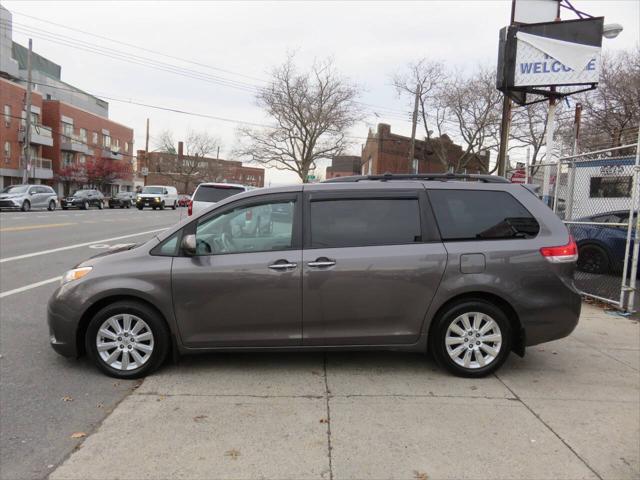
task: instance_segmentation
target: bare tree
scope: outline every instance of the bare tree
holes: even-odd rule
[[[252,162],[268,167],[295,172],[303,182],[307,182],[309,172],[315,169],[317,161],[341,154],[348,143],[345,131],[362,118],[361,111],[356,101],[358,88],[337,73],[332,60],[316,62],[309,72],[299,73],[294,64],[294,57],[290,55],[286,62],[272,71],[270,83],[257,94],[257,101],[273,121],[272,128],[257,129],[248,127],[239,128],[239,142],[235,154]]]
[[[585,93],[581,99],[583,106],[583,124],[580,143],[582,150],[594,150],[603,148],[619,146],[628,143],[635,143],[637,136],[637,128],[640,123],[640,46],[635,48],[608,55],[603,54],[602,59],[599,83],[597,89]]]
[[[471,162],[478,162],[480,158],[498,147],[502,95],[495,87],[495,69],[485,66],[481,66],[469,76],[457,75],[445,85],[443,95],[445,104],[447,108],[447,117],[451,118],[450,126],[446,127],[452,129],[452,137],[461,142],[462,146],[462,152],[452,164],[455,173],[466,169]],[[488,161],[483,167],[484,171],[489,171]]]
[[[171,131],[163,131],[156,140],[157,151],[163,152],[169,155],[161,159],[158,165],[151,166],[155,173],[160,173],[183,187],[185,192],[191,192],[191,187],[201,182],[210,181],[221,181],[223,173],[221,163],[208,157],[216,152],[220,145],[219,140],[206,132],[189,131],[184,142],[184,149],[182,157],[178,156],[178,146]]]
[[[444,86],[448,79],[448,75],[445,71],[442,63],[423,58],[415,63],[410,63],[403,72],[395,74],[392,79],[393,84],[399,96],[406,96],[413,109],[416,94],[418,98],[418,118],[424,129],[429,153],[433,153],[445,168],[449,168],[448,152],[446,142],[432,140],[434,132],[438,138],[444,134],[444,125],[447,108],[443,101]],[[423,149],[423,155],[428,154]]]

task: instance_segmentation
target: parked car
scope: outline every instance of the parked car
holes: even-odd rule
[[[162,210],[166,207],[170,207],[175,210],[178,204],[178,196],[176,188],[171,186],[145,186],[136,198],[136,205],[139,210],[141,210],[146,206],[150,207],[154,210],[158,208]]]
[[[578,245],[578,254],[577,269],[588,273],[597,274],[619,273],[623,270],[629,218],[629,210],[607,212],[587,217],[576,219],[577,222],[589,222],[600,223],[600,225],[580,224],[571,224],[569,228]],[[637,213],[634,213],[633,219],[634,225],[637,221]],[[632,243],[630,251],[632,251]]]
[[[135,194],[132,192],[120,192],[111,197],[108,202],[109,208],[113,209],[117,207],[122,208],[130,208],[135,202]]]
[[[4,188],[0,192],[0,210],[7,209],[19,209],[22,211],[28,211],[32,209],[36,209],[45,208],[51,211],[55,210],[58,203],[57,195],[51,186],[44,185],[31,185],[25,184],[23,185],[11,185]]]
[[[210,207],[216,203],[233,195],[250,190],[250,187],[238,184],[218,183],[202,183],[197,186],[193,194],[189,205],[188,214],[190,216],[206,208]]]
[[[178,203],[178,207],[188,207],[191,197],[190,195],[181,195],[179,198]]]
[[[69,208],[78,208],[86,210],[93,206],[97,207],[98,209],[102,209],[104,204],[104,196],[100,191],[92,189],[83,189],[75,191],[71,196],[61,198],[61,203],[62,209],[66,210]]]
[[[60,355],[77,356],[86,352],[101,371],[118,378],[134,378],[149,374],[163,363],[165,356],[217,350],[341,350],[380,349],[431,352],[440,365],[460,376],[479,377],[493,373],[512,351],[523,356],[526,347],[568,336],[577,325],[582,301],[572,282],[578,248],[561,220],[523,185],[504,183],[502,177],[440,174],[343,177],[338,181],[249,191],[219,201],[213,209],[201,210],[143,244],[86,260],[66,273],[47,305],[51,345]],[[269,234],[241,231],[233,226],[246,218],[246,212],[266,207],[278,211]]]

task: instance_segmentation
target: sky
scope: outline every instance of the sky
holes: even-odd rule
[[[315,59],[333,58],[340,73],[360,86],[367,117],[350,131],[353,142],[348,153],[358,154],[370,128],[381,122],[390,123],[394,132],[409,135],[411,100],[397,97],[390,78],[410,62],[425,58],[441,61],[449,67],[464,70],[496,63],[499,29],[508,23],[512,1],[325,2],[85,1],[30,1],[0,0],[13,14],[15,41],[26,45],[29,37],[33,38],[35,51],[62,66],[62,80],[98,96],[110,97],[110,119],[134,128],[136,149],[144,149],[146,118],[150,119],[151,150],[157,136],[164,130],[171,130],[177,140],[183,138],[189,130],[206,131],[221,141],[221,158],[229,158],[236,144],[239,122],[268,123],[268,119],[256,104],[255,88],[265,84],[272,69],[293,53],[302,69],[310,66]],[[640,3],[636,0],[572,0],[575,7],[592,15],[605,17],[605,23],[621,23],[625,29],[615,40],[603,40],[604,51],[632,48],[640,43]],[[296,174],[267,170],[266,185],[275,185],[297,181]],[[208,118],[140,106],[129,102],[144,103],[218,118]],[[108,55],[94,51],[98,47],[111,49]],[[573,14],[563,11],[562,20],[573,18]]]

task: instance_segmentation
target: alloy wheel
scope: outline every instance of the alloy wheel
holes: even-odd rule
[[[138,316],[132,314],[124,313],[112,316],[105,320],[100,327],[96,336],[96,349],[103,362],[115,370],[127,371],[139,368],[151,358],[154,348],[154,336],[148,324]]]
[[[502,334],[497,322],[487,314],[479,312],[469,312],[458,316],[451,322],[446,332],[445,338],[446,350],[450,358],[458,365],[467,369],[477,369],[485,367],[495,361],[500,352],[502,344]]]

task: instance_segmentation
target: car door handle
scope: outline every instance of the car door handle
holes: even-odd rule
[[[268,268],[273,270],[280,271],[285,270],[294,269],[298,266],[297,265],[296,263],[291,263],[287,261],[283,261],[282,263],[277,263],[277,262],[269,266]]]
[[[310,262],[307,263],[307,266],[317,268],[328,267],[333,266],[337,263],[335,262],[337,261],[326,258],[319,258],[314,261]]]

